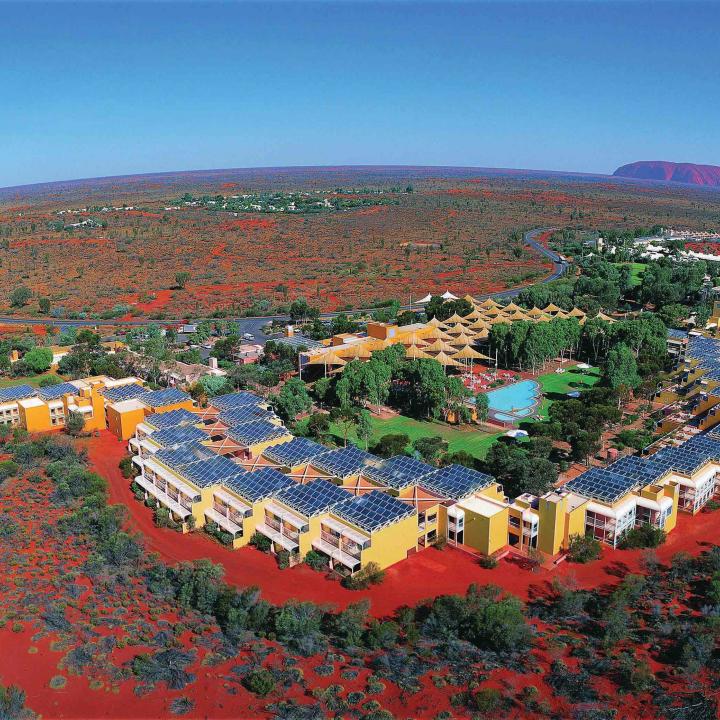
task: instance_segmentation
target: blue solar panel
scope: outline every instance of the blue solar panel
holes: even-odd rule
[[[711,459],[720,461],[720,435],[712,432],[705,434],[700,434],[693,437],[684,443],[681,447],[695,452],[699,452]]]
[[[272,468],[263,468],[257,471],[244,473],[223,481],[223,485],[236,493],[248,502],[253,503],[275,496],[281,491],[296,484],[292,478]]]
[[[614,473],[606,469],[592,468],[562,486],[564,490],[568,490],[584,497],[596,499],[611,504],[620,499],[638,485],[638,480]]]
[[[211,449],[199,444],[182,445],[177,448],[168,448],[159,450],[153,457],[174,469],[179,469],[191,463],[197,462],[201,460],[207,460],[217,456]]]
[[[217,455],[210,459],[192,463],[183,467],[182,471],[182,475],[197,486],[202,488],[221,483],[231,482],[234,477],[247,474],[243,468],[228,458]]]
[[[363,476],[378,484],[399,490],[419,483],[423,477],[436,472],[436,468],[408,456],[396,456],[382,462],[379,466],[368,466],[363,471]]]
[[[217,396],[211,399],[210,404],[219,410],[229,410],[229,409],[248,405],[263,406],[267,404],[264,399],[252,393],[244,391]]]
[[[37,392],[36,389],[29,385],[25,384],[2,388],[0,388],[0,402],[7,402],[19,400],[35,396]]]
[[[149,407],[161,407],[178,403],[188,400],[190,396],[177,388],[168,388],[149,392],[143,395],[141,399],[143,403]]]
[[[50,400],[60,398],[67,393],[74,394],[78,394],[78,388],[74,385],[68,382],[66,382],[55,385],[37,388],[39,396],[45,400]]]
[[[329,451],[315,457],[312,461],[313,466],[329,475],[340,478],[344,478],[358,474],[369,465],[378,464],[382,461],[375,456],[351,445],[341,449]]]
[[[327,511],[348,499],[348,492],[328,481],[323,479],[316,479],[304,485],[296,484],[284,490],[277,495],[277,500],[287,505],[303,515],[310,517]]]
[[[183,425],[185,426],[172,427],[157,431],[153,433],[149,436],[150,440],[163,448],[174,447],[193,442],[193,443],[208,439],[208,435],[202,430],[191,425]]]
[[[149,393],[150,391],[146,388],[136,383],[132,383],[110,388],[106,388],[102,393],[107,400],[114,403],[136,398]]]
[[[200,418],[195,414],[186,409],[178,409],[163,413],[155,413],[150,415],[145,418],[144,423],[158,430],[185,425],[193,425],[200,422]]]
[[[263,452],[263,456],[272,461],[287,467],[294,467],[300,465],[306,464],[319,455],[328,452],[327,448],[313,441],[306,438],[295,438],[291,441],[270,447]]]
[[[651,456],[652,461],[667,469],[686,474],[692,474],[710,461],[713,458],[706,452],[682,446],[676,447],[667,447],[663,449]]]
[[[236,426],[248,422],[252,422],[260,420],[271,420],[278,417],[270,410],[265,409],[256,405],[244,405],[223,411],[218,416],[218,420],[230,426]]]
[[[643,458],[635,455],[631,455],[620,459],[608,466],[608,470],[615,473],[637,481],[639,485],[644,486],[655,482],[668,472],[660,465],[647,458]]]
[[[334,508],[333,513],[347,521],[368,532],[373,532],[383,527],[417,513],[412,504],[406,503],[376,489],[366,494],[350,498]]]
[[[227,436],[239,444],[248,447],[255,444],[265,442],[285,436],[289,435],[289,431],[282,425],[279,426],[267,421],[257,421],[245,423],[227,430]]]
[[[453,464],[439,470],[432,474],[425,476],[421,482],[424,487],[449,499],[460,500],[494,483],[495,479],[491,476],[461,465]]]

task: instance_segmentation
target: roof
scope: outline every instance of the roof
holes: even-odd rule
[[[119,402],[139,397],[150,392],[148,389],[136,383],[131,383],[129,384],[106,388],[101,392],[107,400],[111,402]]]
[[[267,448],[263,453],[265,457],[281,465],[288,467],[293,467],[307,463],[319,455],[328,452],[328,449],[318,443],[306,438],[297,437],[290,441]]]
[[[248,447],[260,443],[280,438],[289,435],[289,431],[284,426],[275,424],[265,420],[251,422],[246,422],[237,426],[230,427],[227,431],[227,437],[241,445]]]
[[[412,485],[418,484],[422,478],[432,473],[436,472],[436,468],[411,457],[399,455],[389,459],[376,466],[372,465],[367,467],[363,471],[363,475],[372,481],[399,490]]]
[[[208,448],[198,443],[190,443],[176,448],[168,448],[159,450],[154,456],[154,458],[171,468],[176,469],[182,468],[192,463],[217,457],[217,454]]]
[[[213,397],[210,401],[211,405],[219,410],[230,410],[228,409],[249,405],[261,406],[266,404],[265,400],[257,395],[249,392],[242,391]]]
[[[434,492],[449,499],[460,500],[494,483],[495,479],[491,476],[461,465],[452,464],[424,477],[422,481],[423,486]]]
[[[563,485],[561,489],[570,491],[587,498],[595,499],[605,503],[612,504],[616,502],[635,488],[641,485],[642,481],[637,478],[625,476],[607,469],[597,468],[592,468]]]
[[[138,398],[131,398],[121,401],[112,403],[111,406],[116,412],[123,413],[138,410],[145,411],[146,407]]]
[[[506,509],[507,506],[491,499],[478,496],[473,496],[463,500],[458,506],[469,511],[485,517],[491,517]]]
[[[199,487],[207,487],[219,483],[225,483],[236,476],[247,474],[245,470],[236,463],[228,458],[216,454],[213,458],[192,463],[185,466],[182,471],[183,476]]]
[[[208,435],[202,430],[192,425],[182,425],[175,427],[169,427],[152,433],[149,437],[150,441],[162,447],[175,447],[192,442],[197,442],[208,439]]]
[[[268,420],[278,418],[273,411],[261,407],[257,405],[243,405],[219,412],[218,420],[230,426],[244,424],[242,423],[262,420]]]
[[[368,493],[350,498],[333,509],[333,513],[345,520],[368,532],[373,532],[407,517],[416,514],[415,508],[411,504],[406,503],[379,490],[374,490]]]
[[[19,385],[11,386],[3,388],[0,388],[0,402],[7,402],[19,400],[25,398],[31,397],[36,395],[36,389],[27,384],[23,384]]]
[[[64,382],[54,385],[38,388],[38,393],[43,400],[48,400],[60,398],[66,394],[77,394],[78,390],[77,386],[69,382]]]
[[[298,484],[289,487],[278,494],[276,499],[305,516],[310,517],[328,511],[348,499],[348,492],[340,487],[325,479],[316,479],[304,485]]]
[[[144,423],[158,430],[185,425],[192,425],[198,423],[200,418],[189,410],[183,408],[163,413],[150,414],[145,418]]]
[[[644,486],[655,482],[668,472],[661,464],[653,462],[652,459],[643,458],[635,455],[630,455],[620,459],[608,466],[608,470],[617,474],[636,480]]]
[[[176,388],[166,388],[160,390],[152,391],[145,393],[141,398],[143,403],[149,407],[162,407],[182,402],[191,398],[188,394]]]
[[[252,472],[245,472],[222,481],[224,486],[249,502],[257,502],[275,496],[281,491],[296,484],[293,479],[273,468],[266,467]]]
[[[345,478],[359,473],[370,465],[381,463],[380,459],[373,455],[360,449],[353,445],[348,446],[337,450],[333,450],[317,456],[312,460],[312,464],[319,469],[339,478]]]

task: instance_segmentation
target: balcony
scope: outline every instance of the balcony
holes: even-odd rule
[[[192,513],[187,509],[171,498],[169,495],[158,488],[145,478],[141,476],[137,476],[134,481],[148,493],[154,497],[164,506],[184,520]]]
[[[278,532],[281,532],[281,524],[279,520],[266,515],[265,518],[265,524],[272,529]]]
[[[279,531],[269,526],[265,523],[259,523],[256,527],[256,531],[278,544],[288,551],[293,552],[297,551],[298,547],[298,543],[285,536]]]
[[[234,536],[235,535],[242,532],[242,527],[232,522],[230,519],[213,509],[207,509],[204,513],[207,519],[211,520],[219,526]]]
[[[330,557],[335,561],[339,562],[352,571],[358,570],[359,564],[359,560],[335,546],[326,542],[321,537],[312,542],[312,547],[317,550]]]

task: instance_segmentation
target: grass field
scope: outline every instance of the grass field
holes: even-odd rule
[[[645,263],[618,263],[620,264],[629,265],[631,272],[631,287],[635,287],[641,284],[642,279],[642,275],[647,266]]]
[[[5,388],[11,386],[26,384],[30,385],[34,387],[38,387],[41,380],[50,376],[59,377],[53,373],[45,373],[39,375],[27,377],[5,378],[0,378],[0,388]]]
[[[400,415],[389,419],[382,419],[373,417],[373,426],[374,430],[370,445],[386,434],[396,434],[403,433],[409,436],[411,441],[421,437],[440,436],[448,442],[450,453],[463,450],[478,458],[484,458],[491,444],[503,433],[487,433],[477,429],[459,429],[439,422],[427,421],[420,421]],[[342,431],[336,426],[331,424],[331,431],[342,445]],[[355,436],[351,435],[350,439],[357,441]]]
[[[539,414],[542,419],[548,418],[548,409],[554,400],[566,397],[567,393],[576,390],[582,390],[594,386],[600,379],[600,371],[597,367],[584,371],[571,369],[563,373],[550,373],[540,376],[536,379],[540,385],[545,396],[541,405]]]

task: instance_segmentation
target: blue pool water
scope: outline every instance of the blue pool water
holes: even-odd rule
[[[488,392],[489,407],[491,415],[501,421],[511,423],[533,415],[542,397],[541,391],[538,383],[532,380],[526,380]]]

